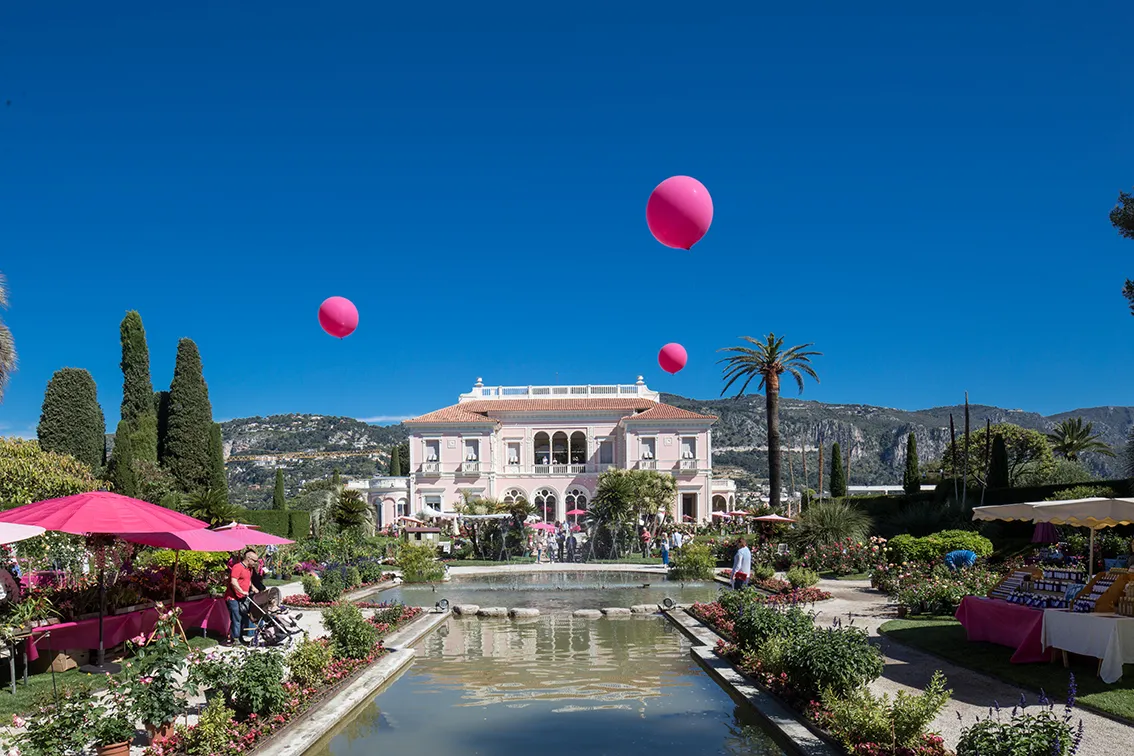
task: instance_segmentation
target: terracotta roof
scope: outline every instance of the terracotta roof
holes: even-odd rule
[[[630,415],[623,419],[644,420],[715,420],[715,416],[703,415],[668,405],[638,398],[581,398],[577,399],[532,399],[471,401],[454,405],[405,421],[410,424],[421,423],[457,424],[488,423],[497,422],[490,415],[500,412],[549,412],[612,411],[638,411],[638,414]]]
[[[624,418],[624,421],[653,420],[717,420],[716,416],[704,415],[662,403],[659,403],[647,411]]]

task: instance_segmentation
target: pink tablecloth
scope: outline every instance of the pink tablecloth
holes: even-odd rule
[[[1011,658],[1012,663],[1029,663],[1049,660],[1051,652],[1045,652],[1042,643],[1043,611],[997,599],[967,596],[962,601],[954,616],[966,630],[969,641],[985,641],[1017,649]]]
[[[98,647],[99,620],[95,618],[46,626],[37,629],[27,640],[26,648],[29,661],[39,658],[37,646],[49,647],[54,650],[79,649],[94,649]],[[177,607],[182,610],[180,617],[181,624],[185,630],[200,628],[223,634],[228,634],[230,623],[228,609],[223,599],[208,598],[193,601],[178,603]],[[156,625],[157,613],[154,608],[124,614],[104,617],[104,646],[108,649],[140,634],[151,632]],[[51,635],[49,639],[43,638],[43,634],[49,631]]]

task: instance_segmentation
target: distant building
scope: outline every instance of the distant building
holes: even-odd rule
[[[566,520],[568,511],[588,508],[596,492],[599,472],[612,468],[655,470],[673,475],[677,482],[677,514],[691,521],[707,521],[713,511],[730,511],[735,504],[736,486],[733,480],[713,476],[710,428],[717,418],[663,404],[657,391],[650,391],[640,376],[636,384],[612,385],[532,386],[485,386],[480,378],[470,392],[460,395],[458,403],[409,420],[410,474],[404,477],[377,477],[368,482],[367,493],[377,510],[379,528],[391,524],[395,518],[423,511],[452,512],[464,496],[512,500],[522,497],[535,505],[538,516],[547,521]]]

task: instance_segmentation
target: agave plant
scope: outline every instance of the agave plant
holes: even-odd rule
[[[811,504],[800,516],[790,538],[801,547],[812,546],[818,547],[833,545],[847,540],[862,541],[868,537],[871,527],[871,519],[866,513],[844,501],[830,500]]]

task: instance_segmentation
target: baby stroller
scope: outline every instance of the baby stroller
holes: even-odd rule
[[[251,597],[248,607],[250,624],[245,633],[251,632],[251,638],[246,639],[249,644],[255,646],[276,646],[291,647],[294,637],[302,632],[296,620],[303,614],[291,614],[282,604],[279,588],[272,587]]]

